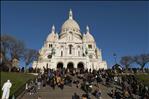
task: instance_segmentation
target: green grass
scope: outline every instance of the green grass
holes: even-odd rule
[[[1,90],[4,83],[5,82],[9,79],[11,81],[12,85],[10,93],[10,96],[14,94],[17,90],[25,84],[28,80],[36,78],[34,77],[36,76],[29,74],[22,73],[8,72],[1,72],[1,82],[0,86]],[[2,96],[2,91],[0,91],[0,96]]]
[[[149,86],[149,74],[137,74],[135,75],[144,85]]]

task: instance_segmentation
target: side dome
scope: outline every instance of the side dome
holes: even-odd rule
[[[56,40],[56,36],[55,33],[50,33],[47,38],[46,41],[48,41],[52,42]]]
[[[87,33],[86,36],[86,42],[95,42],[94,37],[89,33]]]
[[[57,37],[55,33],[55,28],[53,24],[52,29],[51,33],[48,35],[48,36],[46,40],[47,41],[53,42],[56,41]]]
[[[90,34],[88,25],[86,28],[87,32],[85,36],[86,38],[86,42],[95,42],[94,37]]]
[[[82,37],[83,42],[86,42],[86,34],[83,34],[83,39]]]

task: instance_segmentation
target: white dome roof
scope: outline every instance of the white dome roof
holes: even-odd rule
[[[78,24],[75,20],[71,19],[67,19],[69,20],[66,20],[62,26],[62,30],[68,29],[72,29],[73,31],[73,29],[78,30],[80,30],[80,28]]]
[[[52,42],[57,40],[57,34],[55,34],[55,28],[53,24],[51,32],[48,36],[46,40],[47,41],[48,41]]]
[[[85,36],[86,42],[95,42],[94,37],[90,34],[88,25],[86,28],[87,32]]]
[[[69,29],[76,30],[80,30],[80,28],[78,24],[73,18],[73,14],[71,10],[69,12],[69,19],[66,20],[62,26],[61,30],[62,28],[62,30]]]
[[[94,42],[95,41],[93,36],[89,33],[86,33],[86,42]]]
[[[51,41],[52,42],[56,40],[56,36],[55,33],[50,33],[48,36],[46,41]]]
[[[83,34],[83,39],[82,37],[83,42],[86,42],[86,34]]]

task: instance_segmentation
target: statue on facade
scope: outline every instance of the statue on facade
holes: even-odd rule
[[[83,56],[86,56],[88,54],[87,47],[86,49],[85,44],[83,44]]]
[[[55,48],[52,48],[52,55],[55,55]]]

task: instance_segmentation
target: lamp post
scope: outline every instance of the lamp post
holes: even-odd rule
[[[36,74],[37,72],[37,67],[39,59],[40,54],[38,52],[37,54],[37,58],[36,65],[35,69],[36,67]]]
[[[116,65],[117,63],[117,57],[116,53],[113,53],[114,58],[115,62]]]

